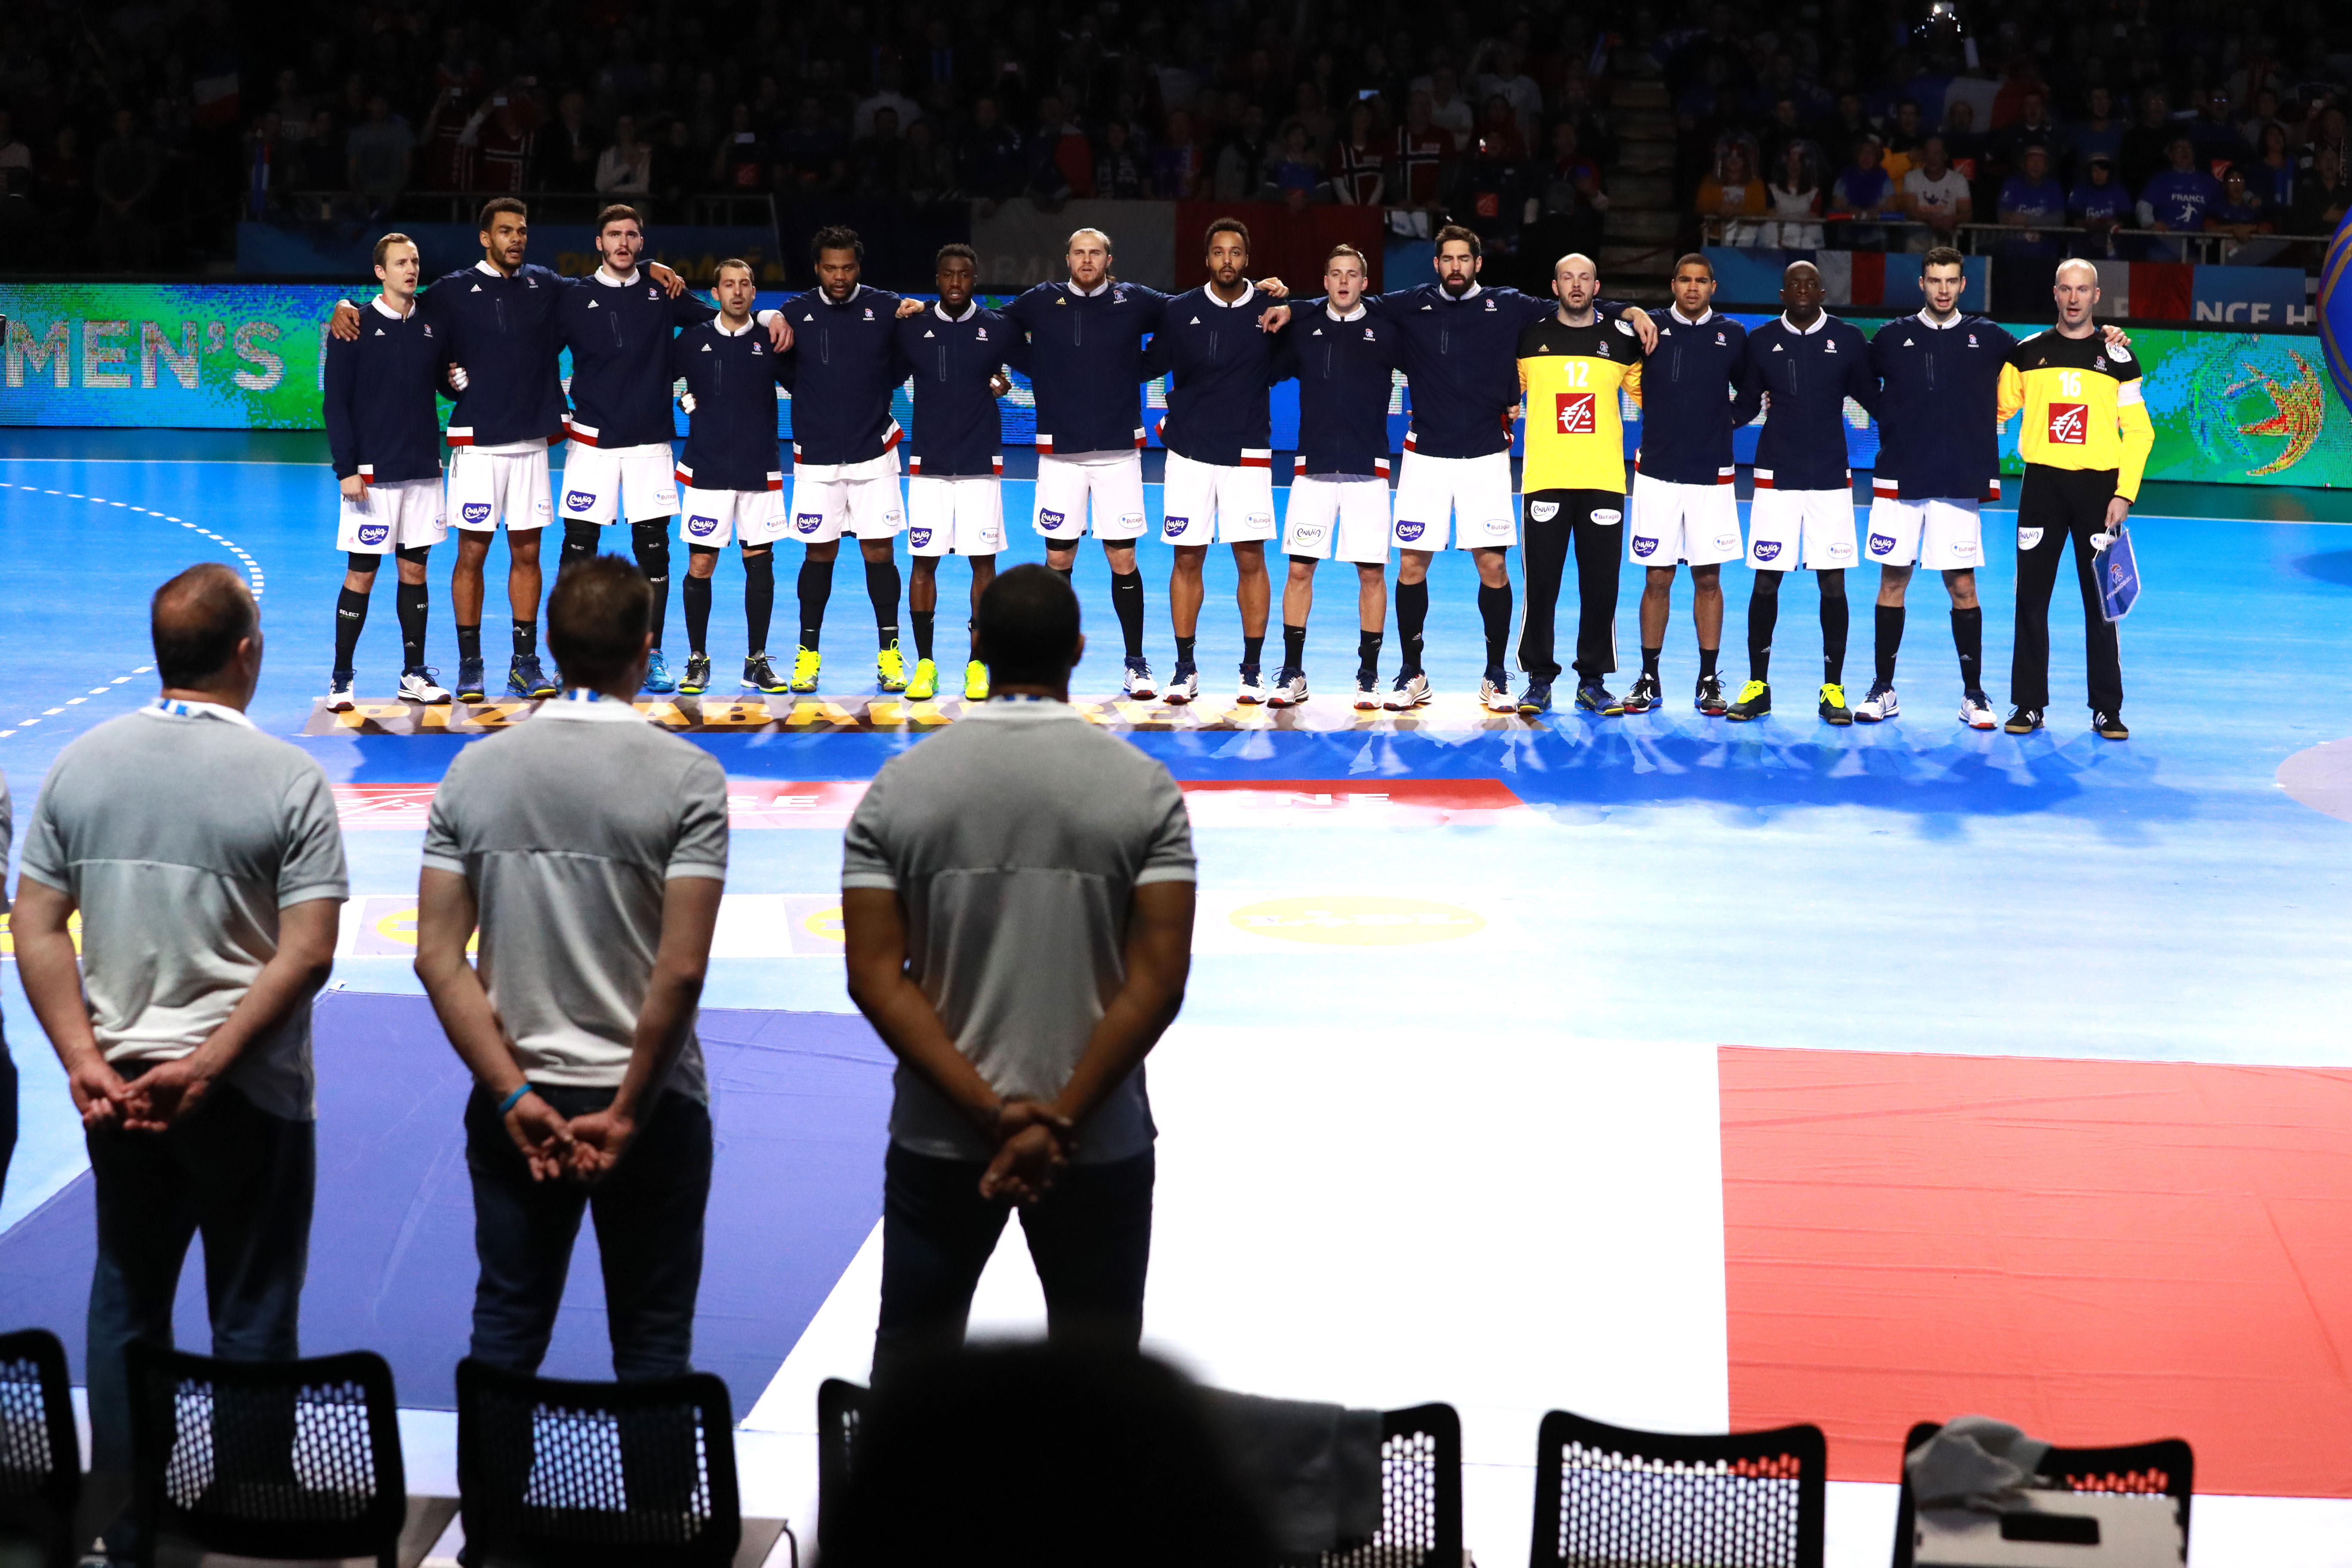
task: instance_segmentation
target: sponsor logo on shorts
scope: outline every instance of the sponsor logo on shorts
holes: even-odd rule
[[[1632,542],[1633,553],[1638,558],[1645,559],[1654,554],[1659,547],[1659,539],[1653,537],[1635,535]]]
[[[572,511],[583,512],[593,508],[596,499],[593,492],[574,489],[566,492],[566,505]]]
[[[1846,561],[1851,559],[1853,553],[1853,544],[1841,541],[1832,542],[1828,546],[1827,554],[1832,561]]]
[[[382,545],[389,537],[390,530],[388,525],[378,523],[367,523],[362,525],[357,531],[358,542],[364,546],[373,547]]]
[[[1979,558],[1979,545],[1974,542],[1956,542],[1949,546],[1949,552],[1952,558],[1958,561],[1972,562]]]
[[[698,538],[710,536],[718,530],[719,522],[715,517],[705,515],[689,515],[687,525],[688,532]]]
[[[1142,512],[1121,514],[1120,521],[1123,527],[1135,529],[1139,531],[1145,520]]]
[[[1164,518],[1163,528],[1164,536],[1171,540],[1177,539],[1184,533],[1189,525],[1189,518],[1171,515]]]
[[[2030,550],[2038,546],[2044,537],[2044,530],[2041,528],[2031,528],[2021,527],[2018,530],[2017,542],[2019,550]]]
[[[1271,513],[1252,513],[1247,516],[1247,524],[1254,529],[1270,529],[1274,521]]]
[[[1000,531],[994,527],[990,527],[980,531],[977,537],[978,542],[992,551],[1001,546],[1002,537]]]
[[[1597,525],[1614,525],[1622,521],[1622,511],[1614,509],[1595,509],[1590,514],[1591,521]]]
[[[1753,547],[1755,557],[1759,562],[1769,563],[1778,558],[1781,552],[1781,545],[1779,542],[1760,540],[1756,542]]]
[[[1595,395],[1591,391],[1556,394],[1556,429],[1561,436],[1595,434]]]
[[[467,523],[479,523],[489,519],[494,510],[490,502],[465,502],[460,507],[460,517]]]
[[[1065,522],[1065,514],[1061,511],[1041,508],[1038,513],[1038,525],[1041,530],[1051,531],[1062,529]]]
[[[1303,524],[1293,528],[1292,532],[1293,542],[1300,545],[1312,545],[1319,543],[1325,536],[1325,528],[1319,524]]]
[[[1867,547],[1869,553],[1875,557],[1882,557],[1890,554],[1895,547],[1896,541],[1891,536],[1874,532],[1869,535]]]
[[[2048,438],[2052,444],[2085,445],[2087,437],[2087,405],[2081,403],[2054,403],[2049,405]]]
[[[1394,525],[1397,537],[1402,542],[1410,543],[1422,538],[1427,526],[1423,522],[1412,521],[1400,521]]]
[[[1735,552],[1738,550],[1739,542],[1737,534],[1717,536],[1715,541],[1717,550]]]
[[[821,528],[824,519],[822,513],[798,513],[795,518],[795,526],[802,534],[814,534]]]
[[[1532,501],[1529,506],[1529,515],[1532,520],[1538,521],[1550,521],[1557,516],[1559,510],[1559,504],[1552,501]]]
[[[902,521],[902,514],[898,509],[892,509],[886,511],[884,515],[884,521],[895,531],[900,524]]]
[[[928,548],[931,541],[932,533],[931,529],[917,527],[911,530],[909,534],[911,546],[918,549]]]
[[[1484,525],[1484,531],[1489,537],[1500,537],[1507,535],[1512,530],[1512,522],[1507,518],[1488,519]]]

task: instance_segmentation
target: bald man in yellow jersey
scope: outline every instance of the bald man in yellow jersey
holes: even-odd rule
[[[1556,263],[1551,289],[1560,303],[1550,318],[1523,328],[1516,349],[1527,433],[1521,480],[1527,597],[1518,658],[1529,679],[1517,709],[1530,716],[1550,709],[1552,685],[1561,671],[1555,654],[1554,621],[1565,563],[1572,547],[1577,561],[1580,603],[1575,663],[1578,709],[1614,716],[1627,706],[1606,689],[1602,678],[1615,668],[1614,629],[1625,501],[1625,469],[1620,392],[1640,403],[1643,349],[1626,321],[1601,320],[1595,308],[1598,272],[1591,258],[1570,253]]]
[[[2055,327],[2023,340],[2011,348],[1999,383],[1999,418],[2024,410],[2019,445],[2025,469],[2018,518],[2017,582],[2009,734],[2024,734],[2042,728],[2049,700],[2049,606],[2062,555],[2071,536],[2085,620],[2088,686],[2094,729],[2104,738],[2120,742],[2129,736],[2120,714],[2123,693],[2116,628],[2103,616],[2096,555],[2121,528],[2136,498],[2153,444],[2152,426],[2142,400],[2141,372],[2128,347],[2106,340],[2092,319],[2099,295],[2095,268],[2084,260],[2067,260],[2058,267],[2053,290],[2059,319]]]

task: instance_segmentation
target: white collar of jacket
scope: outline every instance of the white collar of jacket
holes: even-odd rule
[[[1784,329],[1798,335],[1811,335],[1824,330],[1832,318],[1829,312],[1824,310],[1815,320],[1811,327],[1801,329],[1795,326],[1784,311],[1778,319]]]
[[[1465,303],[1479,296],[1484,290],[1484,286],[1474,279],[1469,288],[1457,297],[1446,290],[1441,282],[1438,292],[1452,303]]]
[[[198,700],[158,698],[155,701],[138,710],[148,716],[157,718],[213,719],[226,721],[248,729],[257,728],[245,712],[227,705]]]
[[[614,699],[589,689],[573,689],[559,698],[542,702],[532,716],[541,719],[564,719],[589,721],[647,721],[645,715],[627,701]]]
[[[1339,322],[1352,322],[1360,319],[1368,314],[1368,309],[1360,298],[1358,304],[1350,310],[1344,314],[1334,311],[1327,300],[1324,308],[1325,313],[1330,320]]]
[[[1670,317],[1673,323],[1689,326],[1696,326],[1717,318],[1717,313],[1710,307],[1706,308],[1701,315],[1696,318],[1685,317],[1677,304],[1670,308]]]
[[[950,322],[959,323],[971,320],[977,312],[979,306],[976,297],[968,300],[964,311],[961,315],[950,316],[947,314],[942,302],[935,301],[931,310],[941,320]]]
[[[1238,310],[1246,306],[1255,298],[1256,290],[1253,282],[1245,279],[1244,291],[1238,299],[1229,301],[1219,297],[1213,285],[1204,285],[1202,291],[1209,303],[1221,308]]]
[[[710,324],[720,335],[738,337],[748,334],[759,323],[756,317],[747,321],[742,328],[731,330],[726,323],[724,317],[720,316],[713,319]]]
[[[1111,279],[1107,275],[1105,279],[1091,289],[1081,288],[1072,281],[1066,281],[1064,285],[1070,294],[1081,298],[1092,298],[1098,297],[1108,291],[1111,285]]]
[[[836,304],[822,287],[812,291],[816,297],[819,303],[836,309],[845,309],[856,303],[861,295],[869,289],[861,282],[853,286],[850,295]]]
[[[1026,695],[997,696],[963,712],[963,720],[1013,720],[1065,718],[1085,720],[1076,707],[1064,700]]]
[[[626,277],[615,278],[601,264],[591,275],[594,281],[608,288],[622,288],[633,286],[639,282],[643,277],[642,268],[634,268]]]
[[[489,263],[486,258],[476,262],[476,269],[488,277],[504,279],[512,277]]]
[[[1942,331],[1951,330],[1958,327],[1965,318],[1966,312],[1956,310],[1948,320],[1937,322],[1924,307],[1916,315],[1916,319],[1921,325],[1930,330]]]
[[[404,321],[408,319],[407,314],[393,310],[381,293],[370,302],[373,309],[386,318],[397,321]],[[413,302],[410,309],[412,313],[415,308]]]

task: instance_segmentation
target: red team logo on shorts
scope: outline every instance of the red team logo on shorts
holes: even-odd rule
[[[2048,438],[2053,444],[2083,445],[2086,443],[2087,426],[2087,405],[2080,403],[2054,403],[2049,405]]]
[[[1596,433],[1595,395],[1590,392],[1557,394],[1557,431],[1562,435],[1588,435]]]

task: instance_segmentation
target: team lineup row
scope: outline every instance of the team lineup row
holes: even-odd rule
[[[593,554],[602,527],[624,521],[656,595],[652,691],[708,689],[711,578],[721,550],[737,543],[745,567],[746,689],[814,691],[824,616],[842,535],[858,540],[876,618],[879,684],[921,700],[936,694],[937,562],[950,552],[970,560],[975,600],[1005,542],[1000,401],[1017,369],[1035,389],[1037,467],[1033,525],[1066,576],[1089,529],[1106,551],[1129,697],[1186,703],[1201,691],[1195,651],[1207,547],[1234,549],[1243,643],[1240,701],[1305,702],[1304,643],[1317,564],[1337,557],[1358,571],[1357,708],[1411,709],[1432,700],[1423,661],[1430,560],[1450,543],[1475,560],[1488,709],[1538,713],[1553,705],[1555,606],[1571,553],[1580,577],[1574,702],[1611,716],[1661,705],[1660,661],[1675,568],[1691,567],[1702,713],[1747,721],[1771,710],[1769,665],[1781,576],[1810,570],[1821,586],[1823,720],[1891,719],[1907,579],[1924,563],[1947,583],[1967,724],[1990,729],[1974,571],[1984,561],[1979,502],[1998,490],[2000,425],[2023,409],[2011,731],[2039,729],[2048,700],[2048,603],[2070,538],[2085,610],[2090,705],[2100,733],[2124,738],[2116,633],[2099,611],[2095,561],[2127,513],[2152,438],[2126,339],[2093,322],[2096,274],[2073,263],[2057,271],[2055,328],[2023,340],[1959,308],[1960,258],[1942,249],[1922,258],[1922,310],[1864,335],[1824,310],[1821,275],[1807,262],[1787,268],[1780,316],[1750,332],[1712,310],[1713,271],[1700,256],[1676,265],[1672,307],[1647,311],[1602,300],[1590,258],[1562,257],[1548,300],[1481,285],[1478,237],[1442,231],[1432,283],[1374,296],[1363,256],[1341,246],[1328,258],[1322,297],[1293,307],[1280,280],[1249,279],[1247,228],[1222,219],[1205,236],[1208,284],[1173,296],[1114,278],[1109,237],[1087,228],[1070,237],[1066,278],[985,310],[970,247],[941,249],[934,305],[863,286],[856,235],[827,229],[813,244],[819,286],[755,317],[751,269],[722,264],[712,309],[642,254],[644,227],[627,206],[599,216],[597,272],[577,280],[523,264],[528,213],[507,198],[483,209],[483,261],[422,289],[415,247],[395,234],[377,245],[378,298],[338,310],[328,351],[326,410],[347,554],[331,704],[352,705],[352,654],[382,555],[399,558],[404,698],[448,700],[424,658],[425,551],[457,528],[458,700],[481,700],[483,567],[496,529],[509,530],[512,695],[552,695],[536,652],[540,531],[560,512],[566,561]],[[1169,593],[1176,665],[1162,687],[1144,654],[1142,384],[1169,376],[1161,535],[1175,550]],[[1846,568],[1879,564],[1875,679],[1862,704],[1845,701]],[[1718,670],[1724,561],[1752,566],[1748,682],[1728,700]],[[1857,535],[1842,412],[1849,396],[1879,418],[1883,438],[1864,551]],[[799,642],[788,674],[767,658],[775,542],[802,542]],[[1620,562],[1643,564],[1642,670],[1622,698],[1610,691]],[[1297,379],[1300,433],[1286,515],[1276,524],[1269,390]],[[675,680],[659,655],[673,525],[687,546],[688,662]],[[1270,685],[1260,663],[1273,598],[1265,552],[1276,540],[1287,558],[1282,660]],[[1732,430],[1763,415],[1745,539],[1733,492]],[[1387,414],[1396,372],[1412,388],[1412,416],[1391,490]],[[908,534],[914,668],[900,653],[895,540]],[[1515,607],[1507,551],[1525,545],[1517,696],[1506,670]],[[1620,398],[1642,406],[1643,437],[1628,494]],[[1380,689],[1392,550],[1400,668]],[[775,436],[779,388],[793,397],[790,502]],[[445,479],[435,394],[454,392]],[[1528,438],[1516,505],[1509,447],[1522,414]],[[893,392],[912,381],[911,430],[891,417]],[[551,492],[549,446],[567,443],[560,500]],[[976,648],[964,671],[968,700],[988,692]],[[673,392],[690,432],[673,458]],[[568,412],[557,356],[572,353]]]

